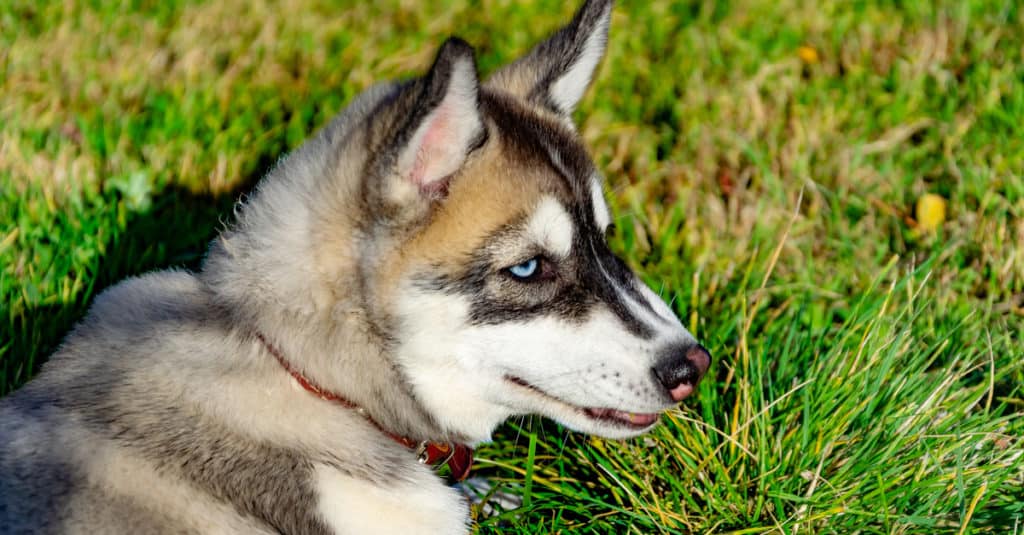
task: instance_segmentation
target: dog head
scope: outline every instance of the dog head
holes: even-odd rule
[[[395,362],[417,397],[445,428],[474,440],[485,440],[500,422],[513,414],[540,413],[576,430],[609,437],[631,437],[656,425],[657,414],[688,396],[709,366],[710,358],[661,299],[610,251],[605,238],[612,220],[602,192],[602,180],[572,124],[571,115],[588,86],[605,51],[611,1],[587,1],[568,25],[481,85],[471,47],[457,38],[445,42],[426,76],[398,87],[381,104],[367,136],[371,157],[360,194],[364,208],[362,275],[372,313],[390,334]]]

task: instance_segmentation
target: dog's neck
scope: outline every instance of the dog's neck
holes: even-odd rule
[[[415,452],[419,462],[434,466],[447,465],[450,471],[450,477],[456,481],[462,481],[467,477],[471,468],[473,450],[463,443],[435,442],[423,440],[417,441],[390,431],[375,420],[364,408],[340,395],[317,385],[292,366],[284,355],[260,332],[256,332],[255,336],[280,365],[282,369],[288,373],[308,392],[327,402],[335,403],[360,414],[383,434],[395,442]]]
[[[213,278],[205,269],[203,274],[218,305],[229,311],[240,333],[261,332],[308,381],[359,406],[381,427],[392,433],[417,441],[466,442],[462,437],[442,428],[413,395],[411,387],[390,356],[387,341],[355,303],[348,307],[343,304],[328,310],[304,310],[283,306],[271,292],[253,292],[233,293],[211,285],[225,274]],[[235,258],[224,267],[235,273],[244,273],[247,267]],[[208,263],[216,260],[224,251],[212,251]]]

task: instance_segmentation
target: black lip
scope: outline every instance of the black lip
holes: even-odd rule
[[[505,375],[505,380],[509,382],[530,390],[545,397],[558,402],[564,405],[571,407],[578,413],[592,420],[631,430],[641,430],[653,427],[661,418],[656,418],[653,422],[644,424],[636,423],[611,416],[612,412],[625,412],[609,408],[602,408],[580,407],[553,396],[519,377],[510,375]]]

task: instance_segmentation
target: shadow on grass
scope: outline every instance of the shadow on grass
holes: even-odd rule
[[[1019,528],[1024,522],[1024,489],[1018,488],[1009,488],[1006,493],[987,504],[983,502],[972,518],[970,525],[981,532],[1002,533],[1018,533]],[[1011,482],[1003,482],[999,486],[1004,488],[1014,483]]]
[[[218,195],[198,195],[177,187],[169,187],[154,198],[148,211],[129,214],[123,230],[108,243],[105,252],[85,277],[87,281],[85,289],[69,301],[61,304],[31,307],[10,319],[10,333],[0,333],[0,340],[7,340],[0,363],[0,376],[7,379],[0,384],[0,397],[28,381],[59,346],[67,332],[83,317],[94,297],[104,289],[130,276],[170,267],[197,269],[201,263],[209,243],[230,219],[234,202],[257,182],[252,178],[231,192]]]

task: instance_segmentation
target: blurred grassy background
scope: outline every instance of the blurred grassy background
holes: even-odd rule
[[[495,444],[481,451],[478,472],[526,499],[526,507],[482,519],[481,531],[632,533],[705,532],[1024,533],[1024,462],[1021,458],[1024,402],[1024,13],[1014,0],[857,1],[738,0],[731,2],[620,2],[614,15],[607,59],[577,116],[584,136],[606,175],[620,230],[615,246],[673,306],[718,359],[699,393],[650,437],[625,443],[587,439],[535,420],[520,420],[503,429]],[[422,73],[445,35],[458,34],[476,46],[484,75],[522,52],[569,17],[576,6],[557,1],[332,2],[319,0],[243,1],[5,1],[0,11],[0,394],[27,381],[100,289],[126,276],[166,265],[198,266],[207,242],[230,215],[230,206],[283,152],[296,146],[373,81]]]

